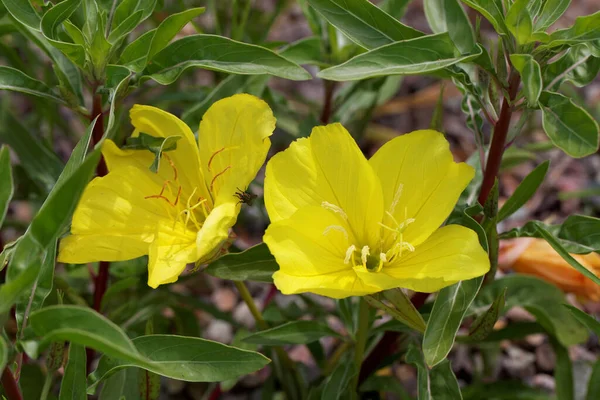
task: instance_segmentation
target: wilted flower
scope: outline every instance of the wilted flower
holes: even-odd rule
[[[148,150],[121,150],[110,139],[104,142],[102,149],[109,171],[106,176],[95,178],[87,187],[74,214],[70,235],[61,240],[59,261],[70,263],[84,263],[96,261],[121,261],[149,254],[148,284],[152,287],[176,281],[189,262],[203,263],[217,256],[228,237],[230,228],[235,224],[240,208],[239,191],[247,187],[263,164],[270,145],[269,137],[275,129],[275,119],[268,105],[254,96],[240,94],[218,101],[208,109],[200,125],[197,145],[193,134],[187,125],[173,115],[153,107],[136,105],[130,113],[134,131],[131,137],[138,137],[142,133],[157,137],[179,136],[176,149],[162,153],[159,169],[156,174],[148,170],[155,156]]]
[[[265,181],[265,203],[272,223],[263,237],[281,268],[274,275],[275,284],[285,294],[311,292],[335,298],[369,294],[392,288],[401,287],[426,292],[433,292],[458,281],[484,275],[489,269],[488,256],[479,243],[476,233],[462,226],[454,225],[440,227],[453,208],[460,194],[475,173],[467,164],[454,162],[447,142],[441,133],[429,130],[418,131],[398,137],[385,144],[370,160],[366,159],[348,132],[339,123],[314,128],[310,137],[298,140],[268,163]]]

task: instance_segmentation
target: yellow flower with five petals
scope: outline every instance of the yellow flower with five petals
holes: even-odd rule
[[[433,292],[459,281],[484,275],[490,268],[487,254],[480,245],[476,232],[462,226],[454,225],[441,226],[452,210],[462,192],[474,175],[473,169],[466,164],[454,162],[447,142],[441,133],[429,130],[418,131],[403,135],[386,143],[370,160],[366,159],[348,132],[339,123],[314,128],[309,138],[299,139],[284,151],[274,156],[267,165],[265,181],[265,204],[272,223],[265,233],[264,240],[281,268],[273,275],[276,286],[285,294],[310,292],[334,298],[365,295],[398,287],[424,292]]]
[[[240,210],[240,200],[235,195],[238,190],[247,188],[263,164],[270,146],[270,137],[275,127],[275,119],[268,105],[252,95],[240,94],[216,102],[207,110],[200,125],[197,144],[193,133],[186,124],[173,115],[153,107],[136,105],[129,112],[134,129],[132,138],[144,133],[156,137],[180,136],[176,149],[163,153],[158,171],[154,173],[149,170],[155,156],[147,150],[121,150],[110,139],[104,142],[102,150],[109,172],[106,176],[93,179],[84,192],[73,217],[70,235],[61,240],[58,260],[67,263],[84,263],[98,261],[121,261],[149,255],[148,272],[148,285],[155,288],[159,285],[176,281],[188,263],[200,263],[208,261],[219,255]]]

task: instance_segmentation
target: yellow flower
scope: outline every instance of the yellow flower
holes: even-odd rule
[[[254,96],[240,94],[219,101],[212,105],[205,114],[199,128],[198,145],[190,128],[175,116],[154,107],[135,105],[129,114],[134,127],[133,138],[143,133],[158,137],[180,136],[175,150],[163,153],[158,173],[148,170],[155,156],[147,150],[121,150],[110,140],[105,141],[102,151],[110,173],[92,180],[86,189],[74,214],[70,236],[65,237],[61,242],[58,260],[67,263],[84,263],[96,261],[121,261],[149,254],[148,285],[155,288],[159,285],[176,281],[189,262],[203,263],[217,256],[228,237],[230,228],[235,224],[240,207],[236,191],[246,189],[264,162],[270,143],[269,137],[275,128],[275,119],[268,105]]]
[[[286,150],[276,155],[267,165],[265,183],[265,204],[272,222],[263,238],[281,267],[274,275],[275,284],[285,294],[309,292],[335,298],[369,294],[392,288],[401,287],[424,292],[433,292],[458,281],[483,275],[490,269],[487,254],[481,247],[475,232],[459,225],[440,227],[453,208],[460,194],[474,175],[473,168],[463,163],[454,163],[448,144],[442,134],[430,130],[418,131],[395,138],[386,144],[369,160],[365,158],[353,139],[341,124],[313,128],[310,138],[299,139]]]

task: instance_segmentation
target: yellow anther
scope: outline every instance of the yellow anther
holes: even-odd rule
[[[338,214],[344,218],[344,220],[348,220],[347,214],[346,214],[342,208],[334,204],[330,203],[324,200],[321,204],[322,207],[335,213]]]
[[[351,260],[353,265],[354,265],[354,254],[356,250],[356,246],[354,245],[352,245],[347,249],[344,261],[344,264],[349,264]]]
[[[341,232],[344,236],[347,242],[349,240],[349,236],[345,228],[340,225],[329,225],[331,226],[327,226],[323,232],[323,236],[329,235],[328,234],[332,231],[334,231]]]

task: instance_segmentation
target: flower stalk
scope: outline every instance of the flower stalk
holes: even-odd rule
[[[356,371],[360,371],[363,361],[368,334],[370,326],[370,312],[368,303],[361,297],[359,300],[359,310],[358,325],[355,340],[355,349],[354,360]],[[353,377],[352,384],[355,394],[358,390],[360,381],[358,373]]]

